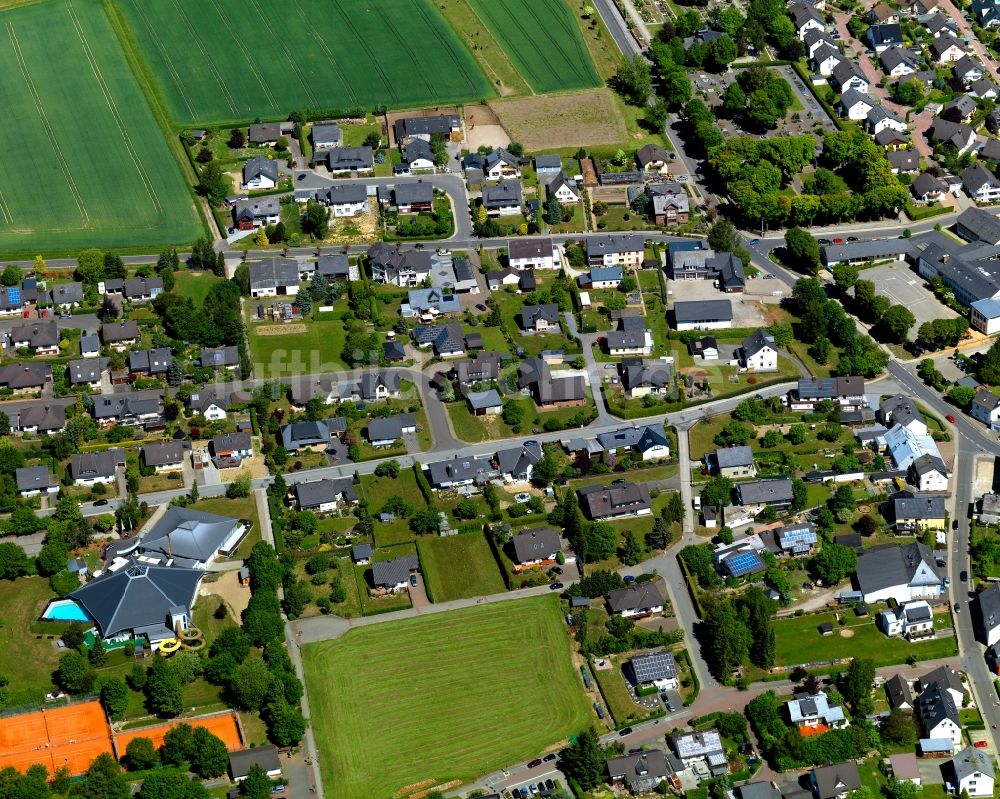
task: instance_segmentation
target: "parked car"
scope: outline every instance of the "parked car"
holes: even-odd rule
[[[562,590],[565,586],[560,582],[554,582],[549,585],[550,590]]]
[[[550,753],[543,758],[543,762],[551,762],[556,760],[558,756],[554,753]]]
[[[760,239],[755,239],[750,240],[750,246],[756,246],[760,244]]]
[[[977,748],[985,748],[988,744],[986,740],[978,740],[973,742],[973,746]]]
[[[563,574],[563,570],[560,566],[555,566],[550,569],[550,572],[559,575]]]
[[[962,570],[960,573],[960,578],[962,582],[966,582],[968,578],[968,574],[966,570]]]
[[[839,245],[844,243],[844,239],[840,237],[837,237],[833,238],[832,243],[836,245]]]
[[[475,305],[476,309],[483,312],[487,311],[488,309],[486,305],[481,303]]]
[[[417,579],[416,575],[410,575],[409,581],[410,581],[411,586],[417,587]]]
[[[956,614],[957,614],[961,612],[961,608],[960,604],[956,602],[955,604],[954,602],[954,610]]]
[[[622,729],[618,733],[620,737],[624,737],[632,733],[634,730],[630,727],[626,727]]]
[[[527,763],[527,768],[534,768],[542,764],[542,759],[537,758]]]
[[[548,790],[554,790],[555,786],[554,782],[551,778],[545,779],[545,788]]]
[[[818,244],[823,245],[828,245],[832,243],[832,241],[828,238],[821,238],[817,239]]]
[[[108,500],[106,499],[100,499],[93,502],[94,507],[100,506],[104,506],[108,505]]]

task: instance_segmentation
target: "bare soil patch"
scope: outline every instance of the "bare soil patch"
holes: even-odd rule
[[[855,635],[854,631],[848,628],[842,628],[839,632],[840,636],[846,638],[850,638]]]
[[[628,136],[625,122],[608,88],[563,94],[498,100],[490,104],[512,140],[520,142],[528,150],[615,144],[626,140]]]
[[[305,324],[292,323],[294,324],[289,324],[265,326],[261,326],[255,329],[255,334],[262,336],[275,336],[297,334],[305,333],[308,329]]]

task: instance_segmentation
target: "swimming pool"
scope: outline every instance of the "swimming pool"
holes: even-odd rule
[[[89,621],[89,618],[82,608],[74,601],[69,599],[55,600],[51,602],[43,613],[42,618],[47,620],[68,621],[79,621],[84,622]]]

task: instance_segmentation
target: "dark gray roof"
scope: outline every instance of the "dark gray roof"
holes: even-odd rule
[[[304,421],[292,423],[281,427],[280,434],[283,446],[286,450],[293,451],[301,447],[323,444],[328,444],[330,440],[330,434],[329,429],[323,420],[316,421]]]
[[[740,505],[754,505],[764,503],[782,503],[791,502],[793,498],[792,481],[786,477],[781,479],[759,480],[736,484],[736,490]]]
[[[243,171],[243,179],[245,183],[260,176],[266,177],[276,183],[278,179],[278,162],[260,154],[250,159],[244,164]]]
[[[850,761],[843,763],[825,766],[814,769],[813,777],[819,799],[830,799],[841,794],[856,790],[861,787],[860,775],[856,764]]]
[[[369,146],[362,146],[358,147],[349,147],[335,148],[325,151],[329,168],[333,171],[352,171],[362,169],[370,169],[373,165],[373,149]]]
[[[213,451],[217,454],[220,452],[243,451],[252,451],[252,440],[250,434],[245,432],[238,432],[234,433],[225,433],[213,437],[212,444]]]
[[[936,684],[942,687],[959,693],[964,694],[964,688],[957,672],[952,668],[945,666],[939,666],[918,679],[918,684],[922,692],[927,690],[931,686]]]
[[[0,384],[13,389],[28,388],[42,386],[51,379],[52,365],[32,362],[20,364],[8,364],[0,367]]]
[[[1000,626],[1000,584],[992,583],[977,594],[976,598],[982,623],[984,635]],[[21,488],[19,476],[18,478],[18,488]]]
[[[314,145],[319,146],[323,144],[339,145],[343,139],[342,131],[339,125],[335,123],[321,123],[319,124],[314,124],[311,132]]]
[[[415,204],[430,203],[433,201],[433,188],[432,184],[421,180],[415,182],[397,183],[393,189],[393,195],[396,206],[402,205],[407,206]]]
[[[410,573],[419,570],[419,562],[416,555],[405,555],[390,561],[383,561],[375,562],[372,567],[373,584],[377,587],[392,587],[406,581]]]
[[[352,559],[356,561],[361,560],[366,560],[371,558],[373,554],[373,548],[371,543],[366,542],[352,546]]]
[[[985,775],[992,781],[995,777],[994,768],[990,756],[980,748],[967,747],[954,756],[952,763],[956,777],[959,782],[978,773]]]
[[[559,308],[557,304],[553,303],[538,305],[527,305],[523,306],[520,313],[522,329],[533,328],[537,320],[543,320],[551,324],[559,324]]]
[[[858,584],[863,593],[867,594],[895,586],[909,584],[921,562],[926,563],[934,573],[938,574],[931,550],[921,543],[914,543],[903,547],[891,544],[871,548],[858,558],[856,573]]]
[[[102,338],[106,343],[126,341],[139,338],[139,331],[137,322],[132,320],[103,324],[101,330]]]
[[[1000,243],[1000,218],[993,214],[983,209],[971,206],[961,213],[955,222],[957,226],[974,235],[977,240],[994,245]]]
[[[185,452],[190,445],[182,440],[173,440],[147,443],[143,447],[143,457],[147,466],[158,466],[179,463],[183,461]]]
[[[44,490],[53,484],[53,478],[47,466],[41,465],[35,466],[17,468],[15,472],[16,485],[18,491],[32,490]]]
[[[527,472],[528,467],[533,467],[542,457],[541,445],[536,442],[528,442],[524,445],[498,450],[496,456],[498,467],[502,474],[522,475]]]
[[[645,247],[645,238],[640,234],[610,234],[603,237],[592,236],[587,238],[587,250],[588,258],[592,259],[604,256],[606,254],[620,254],[634,252],[642,252]]]
[[[304,510],[318,507],[323,504],[335,502],[341,500],[352,503],[357,501],[357,494],[351,477],[336,479],[324,479],[294,484],[294,489],[299,507]]]
[[[417,138],[410,141],[404,148],[403,159],[407,164],[411,164],[416,161],[422,159],[434,162],[434,154],[429,143],[422,139]]]
[[[239,365],[239,352],[237,346],[223,346],[212,348],[202,348],[200,356],[200,360],[203,367],[216,368]]]
[[[162,374],[166,373],[173,358],[172,351],[168,346],[154,349],[133,351],[129,353],[129,370],[133,372],[146,372],[150,374]]]
[[[318,259],[316,270],[325,277],[336,279],[348,279],[350,274],[350,265],[348,255],[341,253],[323,255]]]
[[[762,781],[743,784],[735,789],[739,799],[782,799],[782,794],[774,786],[771,782]]]
[[[317,199],[328,205],[355,204],[364,203],[367,198],[367,189],[362,183],[339,183],[317,193]]]
[[[276,257],[261,261],[251,262],[248,267],[250,286],[252,290],[259,290],[278,287],[298,286],[300,282],[300,276],[297,262],[292,259]]]
[[[63,283],[54,285],[50,290],[50,294],[53,304],[68,304],[81,302],[83,298],[83,284],[78,282],[72,282],[70,283]]]
[[[367,428],[369,441],[395,440],[402,437],[404,428],[414,427],[416,423],[414,413],[404,413],[388,417],[372,419],[368,421]]]
[[[461,123],[457,115],[434,115],[432,116],[410,117],[395,120],[393,125],[397,140],[418,135],[427,135],[435,133],[449,133],[454,129],[460,128]]]
[[[249,773],[251,766],[258,765],[267,773],[281,770],[278,749],[272,745],[266,745],[230,752],[229,755],[231,776],[235,779],[246,777]]]
[[[464,482],[478,479],[483,479],[487,476],[496,474],[489,459],[484,457],[456,457],[450,460],[438,461],[427,464],[430,482],[432,486]]]
[[[115,475],[116,469],[119,465],[124,465],[126,460],[124,448],[112,448],[98,452],[77,454],[71,455],[70,466],[71,477],[75,479],[93,479],[99,477],[111,477]]]
[[[913,707],[913,697],[909,682],[903,678],[900,674],[896,674],[885,682],[885,689],[891,709],[906,706]]]
[[[1000,182],[993,174],[993,173],[977,162],[964,170],[961,176],[963,185],[969,193],[975,193],[983,187],[988,185],[993,187],[1000,186]]]
[[[664,606],[664,596],[658,580],[639,583],[634,583],[627,587],[611,591],[608,596],[608,604],[613,612],[620,612],[628,610],[637,611],[649,610],[654,607]]]
[[[400,380],[399,373],[394,371],[371,371],[362,373],[359,381],[360,393],[363,399],[371,399],[376,398],[377,389],[384,388],[391,392],[399,392]]]
[[[127,393],[101,396],[94,399],[94,415],[96,419],[126,418],[132,416],[140,416],[158,413],[162,408],[162,391],[152,390],[150,391],[135,391]]]
[[[521,187],[520,182],[516,181],[505,181],[493,186],[485,186],[482,191],[482,203],[488,209],[520,204],[522,199]]]
[[[540,527],[526,530],[513,538],[511,543],[518,563],[523,563],[545,558],[561,549],[561,538],[558,531],[550,527]]]
[[[150,530],[142,536],[140,545],[145,552],[160,552],[166,556],[204,562],[212,558],[232,533],[238,522],[233,518],[177,506],[171,506]]]
[[[70,361],[68,365],[69,373],[69,380],[71,385],[75,385],[100,382],[102,371],[107,365],[107,359],[101,358],[90,358]]]
[[[675,302],[673,309],[676,323],[689,323],[711,321],[732,321],[733,315],[731,300],[725,300],[682,301]]]
[[[138,628],[160,625],[166,626],[171,609],[178,607],[190,609],[203,574],[202,570],[146,565],[132,561],[129,565],[115,572],[106,571],[104,575],[86,584],[70,595],[98,625],[103,636],[108,637]]]
[[[732,468],[752,465],[754,461],[753,449],[749,446],[720,448],[715,451],[715,459],[716,463],[719,468]]]
[[[597,520],[636,512],[649,508],[651,503],[649,487],[643,483],[626,483],[604,487],[599,485],[586,487],[578,491],[583,505],[589,518]]]
[[[609,776],[613,780],[621,779],[636,793],[647,793],[671,774],[671,769],[665,752],[659,749],[649,749],[644,751],[637,752],[607,759],[606,764]]]
[[[916,712],[924,728],[928,733],[944,720],[949,719],[957,725],[961,726],[957,709],[952,695],[940,683],[933,683],[923,690],[917,700]]]
[[[943,519],[946,514],[944,495],[918,494],[907,492],[900,492],[893,497],[894,514],[896,519]]]

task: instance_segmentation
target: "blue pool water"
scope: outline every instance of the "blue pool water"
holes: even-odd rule
[[[50,603],[43,614],[43,618],[48,620],[69,621],[78,621],[85,622],[89,620],[88,616],[78,604],[72,600],[57,600]]]

